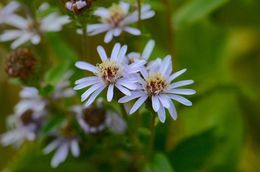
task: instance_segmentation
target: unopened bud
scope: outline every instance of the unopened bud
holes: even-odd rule
[[[70,0],[65,3],[65,7],[70,11],[77,15],[81,14],[82,13],[86,10],[90,8],[92,4],[92,0]]]

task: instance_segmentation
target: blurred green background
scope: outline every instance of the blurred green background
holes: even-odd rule
[[[151,3],[153,8],[156,12],[156,16],[149,20],[142,22],[144,36],[138,37],[132,37],[126,34],[127,38],[120,43],[127,43],[132,51],[135,47],[141,51],[149,38],[155,39],[156,45],[152,58],[159,56],[163,57],[170,53],[173,57],[174,70],[188,69],[183,78],[195,79],[195,84],[191,87],[197,90],[197,94],[189,98],[194,102],[192,107],[177,106],[179,116],[177,121],[167,120],[167,124],[158,124],[156,139],[156,149],[166,154],[168,158],[165,163],[170,162],[170,170],[177,172],[210,171],[223,172],[228,171],[255,172],[260,171],[260,82],[260,0],[151,0],[146,2]],[[49,167],[50,156],[43,156],[35,144],[28,144],[19,151],[9,148],[0,147],[0,170],[10,166],[13,171],[72,171],[76,169],[84,171],[92,171],[86,160],[69,159],[56,170]],[[9,52],[8,45],[0,42],[0,133],[6,131],[5,122],[6,116],[12,113],[13,107],[17,102],[20,86],[12,84],[4,71],[5,67],[4,63]],[[80,37],[74,33],[74,27],[67,27],[62,33],[47,35],[46,48],[51,52],[58,40],[61,48],[68,47],[80,57]],[[103,43],[103,35],[88,38],[86,47],[88,47],[88,55],[94,63],[98,60],[96,52],[96,46]],[[55,56],[57,60],[52,60],[52,65],[61,65],[67,55],[66,51],[55,55],[46,53],[50,59]],[[166,171],[168,167],[155,161],[153,171]],[[98,0],[94,5],[105,6],[117,1],[106,1]],[[55,5],[62,5],[59,3],[51,2]],[[159,154],[157,159],[162,159]],[[111,47],[111,43],[106,47]]]

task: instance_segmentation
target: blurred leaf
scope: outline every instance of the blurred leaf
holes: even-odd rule
[[[185,5],[179,9],[175,15],[174,20],[175,27],[178,29],[179,28],[185,25],[193,23],[206,16],[215,10],[220,7],[224,4],[230,0],[192,0],[194,1],[190,1]]]
[[[241,114],[241,110],[237,100],[238,98],[237,92],[230,90],[226,90],[218,91],[218,88],[215,88],[215,91],[202,98],[200,102],[194,102],[193,108],[187,108],[183,111],[182,115],[179,115],[179,121],[182,122],[184,132],[186,137],[190,137],[196,134],[209,129],[213,127],[216,129],[216,136],[221,139],[219,143],[215,146],[213,154],[208,155],[206,165],[199,171],[237,171],[238,166],[239,162],[239,157],[243,143],[244,139],[244,122]],[[205,158],[203,154],[199,154],[203,157],[196,157],[197,159],[201,159]],[[191,153],[196,153],[196,148]],[[187,168],[190,165],[186,164]],[[210,139],[209,135],[207,139]]]
[[[47,123],[42,127],[41,132],[44,135],[48,134],[49,132],[60,124],[65,120],[65,117],[62,115],[51,115],[53,116],[49,117]]]
[[[209,129],[197,135],[189,137],[177,145],[177,146],[173,152],[169,153],[169,156],[173,164],[173,166],[176,172],[184,172],[195,171],[199,171],[201,167],[205,164],[208,159],[208,158],[212,153],[216,146],[218,142],[218,140],[216,136],[215,137],[214,129]]]
[[[190,77],[195,80],[196,83],[200,83],[200,85],[207,84],[211,84],[211,82],[218,82],[218,79],[222,79],[223,75],[219,75],[221,57],[225,51],[226,39],[226,33],[220,28],[216,26],[209,22],[205,21],[206,22],[196,24],[186,28],[181,29],[176,32],[176,43],[175,41],[176,49],[176,56],[175,54],[176,60],[173,56],[174,61],[183,68],[187,68],[188,70],[185,75],[186,77]],[[206,77],[208,82],[204,82]]]
[[[150,163],[148,169],[152,172],[173,172],[173,170],[170,163],[165,155],[161,153],[156,153],[158,154],[155,154],[153,161]]]
[[[55,66],[51,68],[46,72],[45,79],[45,84],[49,84],[53,86],[54,86],[60,81],[64,78],[65,73],[67,73],[72,65],[71,64],[70,62],[67,62],[63,63],[59,65]]]
[[[65,42],[61,35],[60,35],[56,33],[46,33],[46,37],[48,41],[48,43],[50,47],[53,51],[56,56],[59,60],[60,62],[69,61],[75,61],[77,56],[76,52],[74,52],[72,48]]]

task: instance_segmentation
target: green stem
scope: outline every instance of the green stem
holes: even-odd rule
[[[83,35],[82,36],[82,41],[81,39],[82,43],[81,42],[82,46],[82,58],[86,59],[87,57],[86,58],[87,54],[86,50],[87,42],[87,38],[86,25],[85,27],[83,23],[82,25],[82,31]]]
[[[148,149],[149,151],[149,155],[148,153],[149,157],[147,158],[151,158],[153,157],[154,149],[155,133],[155,125],[156,115],[154,111],[152,114],[152,115],[150,127],[150,132],[151,134],[148,147],[150,149]]]
[[[141,0],[137,0],[138,14],[138,27],[141,31]]]

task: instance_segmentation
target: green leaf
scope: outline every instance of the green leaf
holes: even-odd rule
[[[61,81],[64,77],[65,73],[67,73],[68,72],[70,67],[72,66],[70,62],[65,62],[67,63],[63,63],[59,65],[57,65],[51,68],[46,72],[45,77],[45,84],[54,86]]]
[[[215,90],[205,96],[199,101],[193,101],[194,104],[192,108],[185,108],[179,116],[179,122],[181,122],[183,127],[182,130],[182,137],[187,138],[193,137],[195,135],[199,136],[199,138],[194,138],[199,145],[197,145],[200,149],[192,148],[194,140],[189,140],[190,143],[186,142],[187,147],[186,152],[190,149],[190,154],[186,153],[186,157],[181,151],[183,148],[176,151],[174,159],[173,158],[174,167],[177,172],[202,171],[237,171],[238,166],[240,161],[239,157],[241,152],[244,141],[244,127],[242,115],[240,107],[242,106],[238,102],[238,97],[237,92],[230,90],[219,90],[216,87]],[[202,137],[197,134],[210,129],[215,127],[215,135],[211,136],[210,132]],[[211,140],[212,138],[215,143],[214,144]],[[198,156],[191,156],[195,154]],[[174,131],[174,128],[170,129]],[[207,157],[203,154],[207,154]],[[205,149],[209,150],[202,150]],[[199,152],[204,151],[206,152]]]
[[[194,1],[190,1],[185,5],[178,10],[174,17],[174,24],[177,29],[188,24],[191,24],[197,21],[211,13],[215,10],[222,6],[224,4],[228,2],[230,0],[192,0]]]
[[[200,83],[200,86],[204,84],[209,84],[219,82],[217,79],[221,79],[226,76],[219,75],[222,66],[219,66],[224,50],[225,52],[225,47],[227,40],[227,36],[225,32],[220,28],[216,26],[209,22],[205,21],[205,22],[192,25],[191,27],[184,28],[176,32],[176,53],[172,60],[182,67],[180,68],[186,68],[189,70],[185,74],[185,78],[191,77],[196,83]],[[205,78],[207,78],[207,82],[205,82]]]
[[[53,51],[57,58],[60,62],[69,61],[75,61],[77,56],[76,52],[69,46],[63,38],[62,36],[56,33],[46,33],[46,37],[48,41],[49,46],[52,50]]]
[[[215,135],[215,131],[214,129],[210,129],[198,134],[190,137],[178,144],[174,151],[169,154],[169,156],[173,164],[175,171],[180,172],[199,171],[201,167],[205,164],[208,159],[213,152],[219,140]]]
[[[156,153],[153,159],[153,160],[148,166],[149,171],[154,172],[173,172],[173,170],[170,163],[165,155],[161,153]]]
[[[43,135],[48,134],[49,134],[50,131],[60,124],[65,120],[65,117],[62,115],[54,115],[50,117],[49,118],[46,124],[42,127],[41,132]]]

